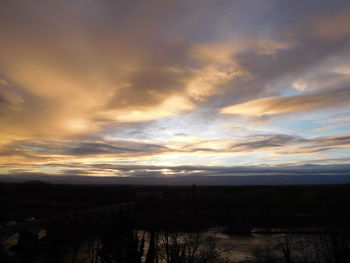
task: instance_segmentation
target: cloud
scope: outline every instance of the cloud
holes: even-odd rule
[[[296,135],[278,134],[257,134],[238,139],[206,138],[201,138],[185,136],[178,136],[172,140],[160,142],[154,141],[123,140],[119,139],[88,138],[84,140],[42,141],[19,141],[5,145],[0,152],[0,163],[9,165],[22,164],[26,165],[31,164],[36,164],[43,168],[49,163],[60,163],[60,160],[77,165],[84,166],[84,162],[106,162],[106,160],[115,160],[112,162],[119,162],[126,161],[133,157],[133,162],[150,160],[154,155],[160,158],[170,158],[166,156],[173,155],[184,156],[188,155],[199,154],[203,156],[215,154],[227,154],[244,155],[254,153],[266,152],[273,155],[289,155],[318,153],[342,148],[346,149],[350,147],[350,136],[346,134],[345,135],[317,137],[312,139],[307,139]]]
[[[272,97],[262,98],[245,102],[243,103],[225,107],[220,110],[220,113],[227,114],[234,114],[250,116],[278,115],[281,114],[289,114],[301,112],[313,111],[338,108],[348,108],[348,101],[350,98],[350,89],[343,89],[330,92],[327,92],[319,94],[305,95],[282,97]]]
[[[111,154],[123,154],[127,153],[146,154],[160,153],[166,151],[168,151],[167,147],[155,144],[140,143],[124,141],[119,141],[111,142],[102,141],[98,142],[82,142],[72,146],[70,146],[65,149],[63,149],[63,153],[70,155],[76,155],[80,156],[85,155]]]
[[[85,5],[65,1],[61,3],[47,3],[36,8],[25,3],[4,2],[3,6],[7,11],[1,13],[2,21],[0,28],[8,38],[1,37],[1,48],[2,60],[0,64],[0,73],[6,78],[13,88],[13,96],[21,97],[24,102],[22,106],[26,116],[20,113],[1,110],[4,133],[31,136],[38,134],[45,136],[73,136],[96,132],[113,122],[132,122],[152,120],[171,116],[196,108],[182,82],[192,75],[191,69],[187,69],[188,51],[191,45],[185,40],[160,39],[158,35],[162,29],[159,22],[168,16],[154,8],[159,8],[169,13],[169,7],[158,3],[144,5],[143,12],[139,12],[139,7],[133,4],[93,3]],[[148,19],[149,15],[157,17],[154,21]],[[128,16],[119,10],[127,10]]]
[[[306,140],[300,137],[290,135],[280,134],[276,134],[278,135],[273,135],[257,136],[257,138],[252,137],[254,138],[252,140],[248,140],[247,142],[235,144],[230,147],[234,151],[244,151],[242,152],[261,150],[261,149],[266,150],[273,148],[278,148],[293,144],[299,144],[305,142]]]
[[[75,169],[67,169],[63,170],[58,173],[41,173],[22,170],[12,171],[12,174],[0,175],[0,180],[14,182],[22,181],[39,180],[57,183],[112,184],[136,184],[140,185],[151,184],[159,184],[190,185],[194,183],[201,185],[265,185],[288,184],[319,184],[342,183],[348,183],[350,179],[348,175],[349,171],[349,165],[307,165],[276,167],[244,167],[246,166],[234,167],[202,166],[178,166],[174,167],[144,166],[117,166],[100,164],[99,166],[91,167],[90,171]]]
[[[323,146],[332,146],[345,147],[349,147],[350,145],[350,135],[346,135],[326,136],[317,138],[313,140],[315,143]]]
[[[350,147],[350,139],[349,135],[339,135],[337,136],[326,136],[314,138],[315,139],[306,140],[302,143],[299,145],[293,145],[293,146],[289,148],[284,150],[278,151],[274,154],[279,155],[287,155],[304,154],[321,153],[319,152],[330,151],[339,148],[345,148],[345,149]]]
[[[201,1],[191,0],[142,2],[138,1],[47,1],[38,5],[28,2],[4,0],[0,12],[0,129],[0,162],[9,168],[33,166],[38,173],[50,165],[59,164],[66,168],[65,174],[79,169],[81,175],[114,171],[106,170],[89,170],[84,168],[85,164],[101,162],[142,164],[147,163],[177,165],[195,160],[212,164],[238,162],[249,155],[252,163],[262,164],[261,155],[266,155],[266,163],[293,163],[299,154],[320,159],[320,154],[335,154],[326,158],[342,160],[348,148],[347,126],[333,126],[334,110],[345,116],[339,122],[347,123],[350,80],[349,62],[350,56],[350,33],[346,26],[349,19],[349,6],[346,0],[307,2],[289,1],[285,5],[276,0],[263,0],[257,9],[255,1]],[[137,171],[141,174],[172,172],[171,171]],[[308,128],[301,128],[307,112]]]
[[[151,107],[140,108],[132,109],[127,110],[123,109],[115,111],[108,111],[103,113],[103,116],[109,117],[109,118],[119,122],[139,122],[155,120],[167,117],[179,115],[177,114],[190,111],[195,108],[195,105],[190,99],[179,96],[174,96],[168,98],[158,105]]]
[[[1,28],[10,37],[1,39],[2,43],[0,51],[4,55],[0,64],[0,72],[13,87],[14,95],[20,97],[23,101],[22,107],[26,114],[25,118],[21,113],[2,111],[4,131],[8,136],[16,134],[20,137],[47,136],[77,136],[99,132],[109,127],[111,123],[152,121],[187,113],[198,108],[199,104],[209,100],[215,94],[224,94],[227,86],[238,81],[244,81],[250,78],[250,73],[234,59],[234,55],[250,48],[260,54],[275,55],[280,50],[288,49],[291,45],[283,41],[248,36],[240,40],[223,40],[201,39],[203,32],[193,33],[194,27],[205,24],[216,30],[222,19],[212,25],[208,18],[208,12],[220,18],[225,7],[208,3],[202,8],[195,2],[190,5],[183,0],[174,5],[155,2],[151,4],[91,3],[87,5],[67,2],[57,3],[50,2],[35,8],[30,5],[6,1],[3,5],[7,11],[1,14],[3,22]],[[180,30],[174,25],[179,23],[177,14],[183,15],[183,21],[193,21],[193,27],[186,25]],[[231,3],[230,7],[239,4]],[[195,14],[190,10],[196,10]]]
[[[15,155],[26,156],[29,158],[36,156],[46,158],[47,160],[54,159],[58,156],[77,157],[92,156],[99,157],[97,156],[107,157],[111,155],[120,157],[127,156],[131,156],[159,154],[159,153],[171,151],[170,149],[163,145],[125,140],[116,140],[110,141],[99,139],[101,140],[91,140],[85,141],[80,140],[76,141],[19,141],[15,143],[9,144],[0,151],[0,155],[5,156]]]
[[[3,86],[8,86],[8,84],[6,80],[0,78],[0,85]]]
[[[335,15],[331,15],[327,14],[315,16],[310,21],[311,33],[315,35],[315,36],[324,40],[333,41],[348,38],[350,34],[350,29],[346,26],[350,21],[350,12],[347,10],[343,10]]]

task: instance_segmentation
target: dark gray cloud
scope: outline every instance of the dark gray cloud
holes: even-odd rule
[[[299,144],[302,143],[307,142],[307,140],[297,136],[282,134],[278,134],[274,135],[261,135],[255,136],[259,138],[254,138],[254,136],[252,136],[252,140],[247,142],[235,144],[230,147],[234,151],[250,151],[258,149],[270,148],[279,147],[283,147],[287,145]]]
[[[31,141],[20,141],[2,148],[0,152],[0,155],[24,155],[28,156],[33,155],[45,155],[49,159],[51,154],[53,157],[56,155],[77,156],[98,155],[124,154],[137,155],[147,155],[170,151],[166,146],[155,144],[138,142],[122,141],[90,140],[92,141],[39,141],[35,142]]]
[[[71,155],[78,155],[76,156],[85,155],[108,154],[136,153],[143,154],[162,153],[160,152],[170,151],[167,147],[155,144],[141,143],[122,141],[110,142],[103,141],[99,142],[85,142],[77,143],[74,145],[68,146],[62,149],[64,154]]]
[[[197,152],[206,153],[218,153],[229,152],[242,153],[275,149],[277,155],[288,155],[314,153],[326,151],[339,148],[350,148],[350,136],[347,134],[342,135],[317,137],[312,139],[307,139],[296,135],[278,134],[258,134],[245,137],[240,143],[229,143],[229,141],[222,147],[217,147],[215,145],[221,143],[221,139],[206,139],[196,143],[187,143],[170,146],[167,146],[167,142],[162,143],[146,143],[138,141],[122,140],[107,140],[96,137],[85,140],[42,141],[19,141],[3,146],[0,151],[0,155],[5,156],[21,156],[29,158],[47,159],[54,158],[58,155],[63,156],[72,157],[97,156],[102,155],[139,157],[157,154],[174,153],[193,153]],[[215,147],[207,147],[208,142]],[[287,149],[285,147],[292,147]]]
[[[110,184],[158,184],[189,185],[195,183],[201,185],[268,185],[291,184],[309,184],[350,183],[350,165],[304,165],[285,167],[224,167],[190,166],[169,167],[159,166],[115,166],[108,164],[105,165],[101,164],[96,166],[92,172],[84,170],[64,170],[59,175],[46,173],[37,173],[18,171],[10,175],[0,175],[0,181],[20,181],[41,180],[55,183]],[[116,176],[97,177],[92,175],[101,169],[115,170],[119,172],[124,172],[124,177]],[[166,168],[167,174],[163,173]],[[81,175],[90,175],[86,177]]]

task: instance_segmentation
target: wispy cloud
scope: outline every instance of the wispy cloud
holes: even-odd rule
[[[318,94],[283,97],[272,97],[262,98],[226,107],[221,109],[221,113],[228,114],[235,114],[253,116],[273,115],[297,113],[301,112],[322,110],[326,109],[343,108],[349,108],[348,101],[350,98],[350,90],[348,89],[339,90]]]

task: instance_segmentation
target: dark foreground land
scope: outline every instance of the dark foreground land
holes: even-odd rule
[[[10,220],[20,224],[32,216],[47,233],[40,239],[30,223],[28,229],[20,229],[18,244],[13,246],[9,252],[0,254],[1,262],[87,262],[91,263],[144,262],[148,263],[163,262],[175,263],[188,262],[237,262],[228,257],[224,260],[216,249],[220,249],[212,235],[204,234],[208,229],[221,228],[228,235],[251,235],[252,231],[267,234],[280,234],[279,241],[271,245],[273,250],[256,252],[258,256],[242,262],[303,262],[307,263],[318,262],[350,262],[350,240],[348,236],[350,225],[350,185],[290,186],[143,186],[98,185],[58,185],[39,182],[26,183],[0,183],[0,222],[3,235],[16,227],[7,225]],[[121,208],[110,212],[101,213],[100,207],[109,207],[122,204]],[[291,237],[296,235],[303,236],[304,247],[301,241]],[[62,219],[57,219],[59,215],[69,215]]]
[[[204,228],[213,225],[221,225],[232,226],[244,224],[248,227],[289,227],[342,225],[346,226],[349,222],[350,216],[350,184],[340,185],[298,186],[154,186],[86,185],[58,185],[39,182],[15,183],[0,183],[0,224],[11,220],[20,221],[28,217],[45,218],[65,213],[116,204],[124,202],[132,202],[136,205],[134,211],[137,215],[135,221],[142,227],[148,228],[153,227],[178,228],[199,226]]]

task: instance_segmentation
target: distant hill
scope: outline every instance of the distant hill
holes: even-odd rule
[[[84,176],[70,176],[42,175],[29,174],[31,175],[0,175],[0,182],[20,182],[37,181],[64,184],[119,184],[142,185],[190,185],[194,183],[198,185],[306,185],[329,184],[341,184],[350,183],[350,175],[257,175],[251,176],[253,175],[211,176],[194,176],[190,175],[186,176],[171,176],[131,177],[118,177]]]

